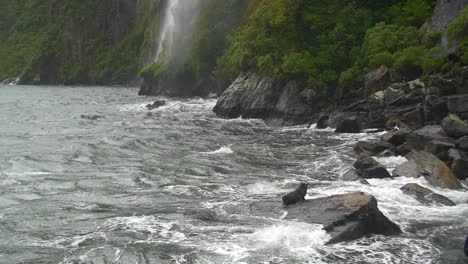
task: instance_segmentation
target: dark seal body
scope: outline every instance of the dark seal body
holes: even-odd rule
[[[301,183],[297,189],[283,196],[282,199],[284,205],[288,205],[295,204],[297,203],[305,200],[305,196],[307,192],[307,184],[305,183]]]

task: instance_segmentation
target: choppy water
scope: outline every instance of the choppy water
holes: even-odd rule
[[[137,90],[128,88],[105,88],[0,86],[0,263],[457,263],[466,263],[461,254],[464,237],[468,232],[468,192],[453,191],[431,187],[422,179],[371,180],[371,186],[340,180],[341,175],[354,161],[352,146],[356,141],[379,135],[338,135],[305,127],[271,128],[256,120],[224,120],[216,118],[211,111],[215,100],[170,100],[167,106],[148,112],[144,106],[155,98],[135,97]],[[383,212],[403,228],[404,234],[397,237],[376,236],[334,245],[323,245],[328,238],[321,226],[285,221],[279,218],[251,217],[246,213],[250,202],[260,199],[280,200],[281,195],[293,189],[300,180],[311,184],[307,199],[358,190],[375,195]],[[417,182],[451,198],[459,205],[454,207],[426,206],[400,192],[399,188],[407,182]],[[198,218],[190,211],[209,207],[219,213],[220,221],[208,222]],[[387,166],[392,167],[404,161],[402,157],[381,159]]]

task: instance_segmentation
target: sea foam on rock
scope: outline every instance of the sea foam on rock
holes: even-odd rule
[[[327,243],[337,243],[356,239],[373,234],[392,235],[397,235],[401,233],[401,229],[394,223],[387,218],[378,208],[377,200],[372,196],[359,191],[355,193],[351,193],[307,200],[296,205],[286,208],[287,214],[283,220],[291,220],[308,223],[318,224],[322,224],[324,228],[332,237]],[[251,214],[263,216],[278,207],[278,203],[273,201],[259,201],[251,204],[249,208]]]

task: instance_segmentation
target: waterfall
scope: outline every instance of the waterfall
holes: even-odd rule
[[[180,0],[168,0],[165,11],[163,24],[161,30],[160,36],[158,41],[155,59],[155,62],[158,62],[160,60],[164,50],[168,48],[172,47],[174,40],[174,35],[176,28],[176,10],[179,4]]]

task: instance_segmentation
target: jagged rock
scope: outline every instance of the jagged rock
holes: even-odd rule
[[[328,123],[327,125],[329,119],[329,115],[325,114],[326,115],[321,115],[318,120],[316,125],[316,129],[324,129],[328,127]]]
[[[403,192],[404,193],[410,195],[415,195],[418,200],[424,203],[437,203],[448,206],[453,206],[456,204],[455,203],[446,197],[442,195],[438,194],[427,188],[421,186],[415,183],[410,183],[400,188]]]
[[[359,176],[355,170],[355,169],[352,168],[343,174],[342,179],[342,180],[347,181],[358,181],[363,184],[369,185],[369,182],[365,179]]]
[[[431,140],[433,141],[428,142],[424,150],[432,154],[436,155],[442,152],[446,152],[450,149],[455,147],[455,144],[451,142],[447,142],[435,140]]]
[[[404,113],[400,116],[400,120],[410,127],[412,129],[418,129],[424,126],[425,121],[424,120],[424,113],[422,108],[419,107],[411,111]]]
[[[386,66],[385,65],[381,65],[378,69],[372,71],[366,74],[365,77],[364,87],[367,93],[367,94],[374,93],[378,91],[381,91],[388,87],[392,82],[390,69]]]
[[[373,196],[360,192],[338,195],[308,200],[293,206],[284,209],[289,213],[283,219],[315,224],[322,224],[325,230],[332,236],[328,243],[330,244],[353,240],[373,234],[390,235],[396,235],[401,233],[401,229],[394,223],[387,218],[378,208],[377,200]],[[278,202],[269,201],[263,202],[254,202],[249,206],[251,214],[262,216],[267,215],[278,208]]]
[[[468,136],[468,124],[467,124],[457,116],[453,114],[449,114],[447,117],[442,120],[441,124],[446,133],[450,136],[457,139],[464,136]]]
[[[456,142],[456,147],[463,150],[468,150],[468,136],[466,136],[459,138]]]
[[[403,129],[409,131],[411,130],[408,125],[401,121],[398,117],[393,116],[389,118],[385,124],[385,129],[390,131],[396,128]]]
[[[430,183],[435,186],[446,188],[455,189],[462,189],[463,187],[450,169],[445,163],[440,160],[435,156],[425,151],[416,151],[414,150],[406,156],[407,159],[415,162],[420,168],[420,172],[426,179]]]
[[[453,140],[446,134],[444,129],[440,126],[426,126],[410,133],[407,138],[407,146],[414,147],[412,149],[423,150],[428,142],[432,141],[436,141],[449,143],[453,143]]]
[[[145,105],[147,106],[145,107],[149,110],[157,109],[158,108],[165,105],[166,103],[166,101],[162,100],[157,100],[152,104]]]
[[[440,123],[442,119],[446,117],[448,114],[447,102],[447,98],[443,97],[440,97],[432,95],[428,95],[425,100],[424,107],[424,119],[426,123],[430,122],[431,121],[438,123]]]
[[[370,156],[369,156],[365,154],[360,154],[356,162],[354,163],[354,167],[359,175],[362,177],[367,179],[376,178],[382,179],[383,178],[392,178],[392,177],[385,167]]]
[[[448,96],[447,104],[448,108],[448,109],[451,113],[458,114],[467,113],[468,111],[468,94],[464,94],[462,95],[456,95]]]
[[[366,141],[359,141],[354,147],[354,151],[358,154],[364,153],[371,156],[375,156],[381,154],[387,150],[391,153],[396,153],[396,149],[397,150],[395,146],[389,143],[382,141],[372,141],[374,142]]]
[[[338,124],[336,129],[335,132],[336,133],[361,133],[363,130],[363,126],[361,120],[360,120],[356,117],[352,117],[345,119]]]
[[[363,123],[367,123],[368,119],[368,113],[366,112],[358,112],[354,111],[350,112],[343,112],[338,111],[330,113],[329,118],[327,124],[327,126],[331,128],[335,128],[344,120],[348,118],[356,117]]]
[[[408,130],[404,129],[399,129],[397,130],[391,131],[383,135],[381,138],[382,141],[393,145],[397,147],[405,143],[408,135],[409,135],[410,132]]]
[[[448,156],[451,168],[456,177],[461,180],[468,178],[468,153],[464,151],[455,149],[450,149],[448,152]]]
[[[412,161],[408,161],[396,167],[392,172],[393,177],[406,177],[417,178],[423,175],[421,173],[421,168],[416,162]]]
[[[218,116],[225,118],[236,118],[241,116],[244,118],[260,118],[265,120],[270,123],[277,125],[284,125],[305,124],[312,121],[312,114],[318,111],[322,103],[318,100],[311,104],[305,102],[301,93],[303,90],[297,82],[280,80],[271,77],[267,77],[252,73],[247,73],[239,76],[219,98],[216,105],[213,110]]]

